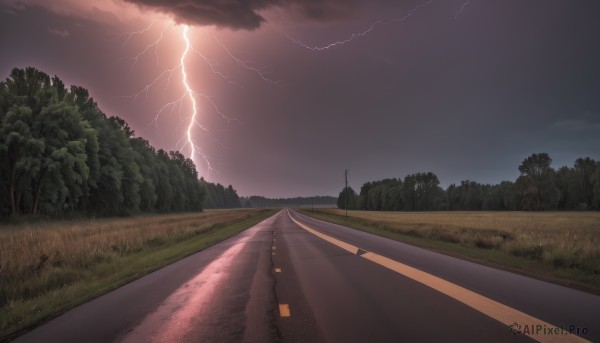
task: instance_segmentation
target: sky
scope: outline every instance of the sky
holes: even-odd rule
[[[195,161],[198,171],[206,180],[234,186],[239,194],[275,197],[337,195],[344,186],[344,169],[349,169],[349,183],[357,192],[364,182],[428,171],[436,173],[443,187],[466,180],[490,183],[517,179],[519,164],[532,153],[549,152],[555,168],[573,164],[577,157],[600,157],[600,2],[591,0],[433,0],[429,1],[387,0],[109,0],[89,1],[67,0],[0,0],[0,79],[5,79],[13,68],[33,66],[67,83],[86,87],[105,114],[124,118],[138,135],[148,139],[154,147],[180,151]],[[197,103],[197,113],[187,136],[193,109],[191,94]],[[184,27],[190,44],[186,51]],[[189,92],[182,79],[185,70]]]

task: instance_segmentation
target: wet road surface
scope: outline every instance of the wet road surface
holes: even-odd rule
[[[516,331],[538,330],[534,340],[545,341],[600,341],[600,297],[439,254],[373,235],[316,220],[290,210],[284,210],[238,235],[135,281],[125,286],[74,309],[19,338],[18,342],[363,342],[412,342],[417,341],[510,342],[533,341],[529,336]],[[568,334],[570,329],[579,330],[579,336]]]

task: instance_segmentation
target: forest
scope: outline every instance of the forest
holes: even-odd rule
[[[7,79],[0,83],[0,217],[24,214],[58,216],[73,214],[88,216],[119,216],[157,212],[201,211],[205,208],[241,207],[239,197],[233,188],[207,182],[198,175],[194,162],[177,151],[156,150],[146,139],[137,136],[124,120],[115,116],[108,117],[99,108],[86,89],[76,86],[67,87],[57,76],[52,77],[32,67],[23,69],[15,68]]]
[[[338,197],[337,208],[382,211],[417,211],[452,210],[470,211],[521,210],[529,211],[550,210],[600,210],[600,163],[590,158],[578,158],[572,167],[564,166],[555,171],[551,166],[552,158],[546,153],[538,153],[527,157],[518,168],[520,175],[514,182],[504,181],[499,184],[483,184],[468,180],[448,186],[445,190],[441,187],[437,176],[431,172],[408,175],[403,179],[396,178],[364,183],[358,195],[351,187],[342,189]]]
[[[337,198],[330,196],[295,197],[293,198],[268,198],[261,196],[251,196],[249,197],[242,197],[241,199],[243,207],[247,208],[258,207],[268,208],[275,207],[291,207],[314,206],[335,206]]]

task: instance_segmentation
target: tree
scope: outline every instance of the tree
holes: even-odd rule
[[[387,211],[398,211],[402,210],[403,206],[402,197],[402,180],[393,178],[395,179],[387,179],[384,187],[382,191],[382,210]]]
[[[341,209],[346,209],[346,205],[348,210],[354,210],[358,208],[358,196],[354,190],[350,187],[345,187],[340,193],[338,197],[337,203],[337,207]]]
[[[7,163],[4,172],[8,177],[9,183],[8,187],[12,213],[17,214],[22,211],[27,211],[37,215],[39,208],[43,206],[46,212],[59,212],[76,204],[82,194],[81,188],[89,176],[86,148],[94,144],[94,134],[88,123],[80,116],[78,110],[69,97],[63,83],[56,77],[52,78],[33,68],[14,69],[8,79],[0,85],[2,89],[2,127],[0,131],[0,159]]]
[[[225,208],[239,208],[241,207],[241,203],[236,191],[233,189],[232,185],[229,185],[226,190],[226,194],[227,194],[226,198],[227,200]]]
[[[419,211],[436,210],[442,207],[444,191],[439,186],[439,181],[436,175],[430,172],[427,173],[418,173],[406,176],[403,183],[402,199],[404,204],[404,209],[408,211]]]
[[[41,201],[46,213],[57,212],[76,207],[83,192],[83,188],[89,176],[86,151],[87,139],[95,135],[87,122],[83,121],[75,105],[62,101],[43,108],[41,112],[32,123],[32,133],[38,140],[39,152],[30,154],[33,168],[29,168],[27,175],[31,179],[33,195],[32,214],[37,214]]]
[[[533,154],[525,159],[518,168],[522,175],[526,175],[532,178],[536,179],[540,179],[546,177],[550,174],[552,170],[550,166],[553,161],[547,153],[540,153],[538,154]]]
[[[449,185],[446,191],[446,210],[459,210],[460,208],[460,191],[455,184],[450,184],[452,185]]]
[[[48,105],[56,95],[52,90],[50,78],[47,74],[40,72],[33,68],[20,69],[14,68],[8,78],[0,84],[0,158],[4,180],[8,180],[8,184],[4,186],[12,214],[18,214],[23,200],[31,195],[30,181],[25,174],[33,172],[41,168],[40,162],[35,160],[31,155],[38,153],[43,149],[43,143],[31,133],[32,120],[37,117],[43,107]]]
[[[592,183],[592,185],[594,196],[592,201],[592,205],[594,209],[600,210],[600,162],[596,162],[595,170],[590,179]]]
[[[591,208],[593,205],[594,193],[592,176],[594,175],[596,168],[596,163],[592,158],[586,157],[588,158],[578,158],[575,162],[574,169],[577,176],[577,181],[581,190],[580,192],[578,208],[579,207],[583,209]]]
[[[34,169],[33,165],[23,163],[23,160],[28,157],[28,150],[41,150],[37,141],[32,136],[30,131],[31,109],[25,106],[14,106],[3,118],[0,128],[0,158],[2,161],[4,179],[8,181],[6,189],[11,209],[11,213],[18,214],[20,201],[19,196],[19,190],[23,188],[19,186],[19,182],[23,174],[23,169]]]
[[[415,174],[416,183],[415,187],[417,202],[416,210],[436,210],[440,209],[443,197],[443,190],[439,186],[439,181],[436,175],[431,172],[426,173],[419,173]]]
[[[484,185],[482,189],[483,189],[484,198],[481,210],[516,210],[515,200],[514,185],[511,181],[504,181],[497,185]]]
[[[218,183],[216,184],[208,182],[201,178],[201,182],[204,186],[206,190],[206,199],[204,202],[204,206],[207,208],[240,208],[242,204],[238,195],[234,188],[230,184],[227,188]],[[252,202],[254,203],[254,199]]]
[[[148,141],[140,137],[131,139],[131,146],[135,153],[135,160],[139,167],[143,180],[140,186],[140,195],[141,201],[139,207],[142,212],[149,212],[154,211],[158,197],[156,188],[157,178],[154,166],[157,162],[155,149],[150,145]]]
[[[70,90],[66,92],[65,97],[70,99],[71,102],[76,105],[82,118],[90,124],[91,130],[86,138],[87,142],[86,147],[86,152],[87,157],[86,161],[89,171],[89,176],[86,183],[82,188],[83,195],[81,197],[78,210],[83,212],[88,211],[91,207],[89,203],[92,191],[98,187],[98,182],[100,178],[100,172],[101,166],[98,153],[100,149],[99,140],[100,128],[106,125],[106,119],[104,115],[98,108],[96,103],[90,98],[87,90],[81,87],[71,86]]]
[[[460,200],[462,200],[462,209],[467,210],[481,210],[483,203],[483,186],[476,182],[470,181],[463,181],[461,185],[464,187],[464,197]]]
[[[416,175],[407,175],[404,179],[403,184],[402,195],[402,199],[404,206],[404,211],[415,211],[418,209],[417,204],[416,179]]]
[[[361,188],[359,198],[359,203],[358,205],[359,209],[364,210],[368,210],[369,192],[372,186],[372,182],[366,182]]]
[[[361,190],[361,195],[359,198],[360,207],[364,209],[371,210],[397,211],[403,209],[402,192],[402,181],[394,178],[392,179],[385,179],[364,184]]]
[[[521,205],[524,210],[535,210],[554,209],[558,204],[560,193],[555,184],[554,170],[550,167],[552,160],[547,153],[534,154],[524,160],[518,168],[522,175],[517,180],[516,185],[519,190],[521,198]]]

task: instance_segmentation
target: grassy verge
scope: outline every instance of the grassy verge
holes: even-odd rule
[[[123,285],[146,274],[217,243],[246,229],[273,214],[274,210],[234,210],[230,211],[209,211],[201,213],[144,216],[122,219],[106,219],[87,221],[47,222],[0,227],[0,341],[6,340],[67,310]]]
[[[347,219],[342,210],[320,209],[315,211],[301,210],[307,215],[320,219],[446,254],[579,289],[600,295],[600,213],[596,212],[422,212],[383,212],[349,211]]]

